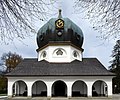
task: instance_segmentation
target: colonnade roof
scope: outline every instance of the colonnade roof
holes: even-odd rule
[[[79,62],[81,61],[75,60],[70,63],[51,63],[44,60],[38,62],[37,59],[37,58],[33,59],[24,59],[12,72],[7,74],[8,78],[10,76],[114,76],[114,74],[108,71],[98,60],[99,59],[93,58],[83,58],[83,61]]]

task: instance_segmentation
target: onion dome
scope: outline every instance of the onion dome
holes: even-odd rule
[[[70,43],[80,48],[82,47],[83,41],[83,33],[81,29],[68,18],[62,18],[61,14],[61,10],[59,10],[59,14],[58,18],[51,18],[46,24],[41,27],[37,34],[37,41],[38,49],[39,49],[50,43],[61,43],[63,44]]]

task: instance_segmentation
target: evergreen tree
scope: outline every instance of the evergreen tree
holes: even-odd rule
[[[113,59],[114,60],[110,61],[111,65],[110,67],[110,71],[116,74],[116,77],[113,78],[113,93],[120,93],[120,40],[117,40],[116,44],[113,49],[112,54]]]

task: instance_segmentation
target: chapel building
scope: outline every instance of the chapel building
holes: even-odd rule
[[[18,65],[15,69],[6,75],[8,79],[8,97],[26,96],[27,97],[80,97],[89,97],[102,96],[111,97],[112,95],[112,79],[114,75],[114,74],[108,71],[101,63],[97,58],[83,58],[83,53],[84,49],[82,47],[84,38],[82,30],[74,23],[68,18],[63,18],[61,15],[61,11],[60,9],[58,18],[51,18],[46,24],[41,27],[37,34],[37,41],[38,49],[36,50],[38,54],[38,58],[29,58],[25,59],[20,63]]]

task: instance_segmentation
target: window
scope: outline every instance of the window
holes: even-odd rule
[[[46,51],[43,51],[41,54],[40,58],[41,56],[41,60],[42,59],[46,58],[47,54]]]
[[[53,53],[53,57],[65,57],[67,55],[66,51],[62,48],[59,48],[55,49]]]
[[[46,52],[43,52],[43,58],[47,57],[46,56]]]
[[[77,57],[77,52],[75,52],[73,53],[74,57]]]
[[[73,55],[75,58],[79,57],[79,53],[77,51],[73,51]]]
[[[63,55],[63,53],[61,49],[58,49],[56,53],[58,55]]]

